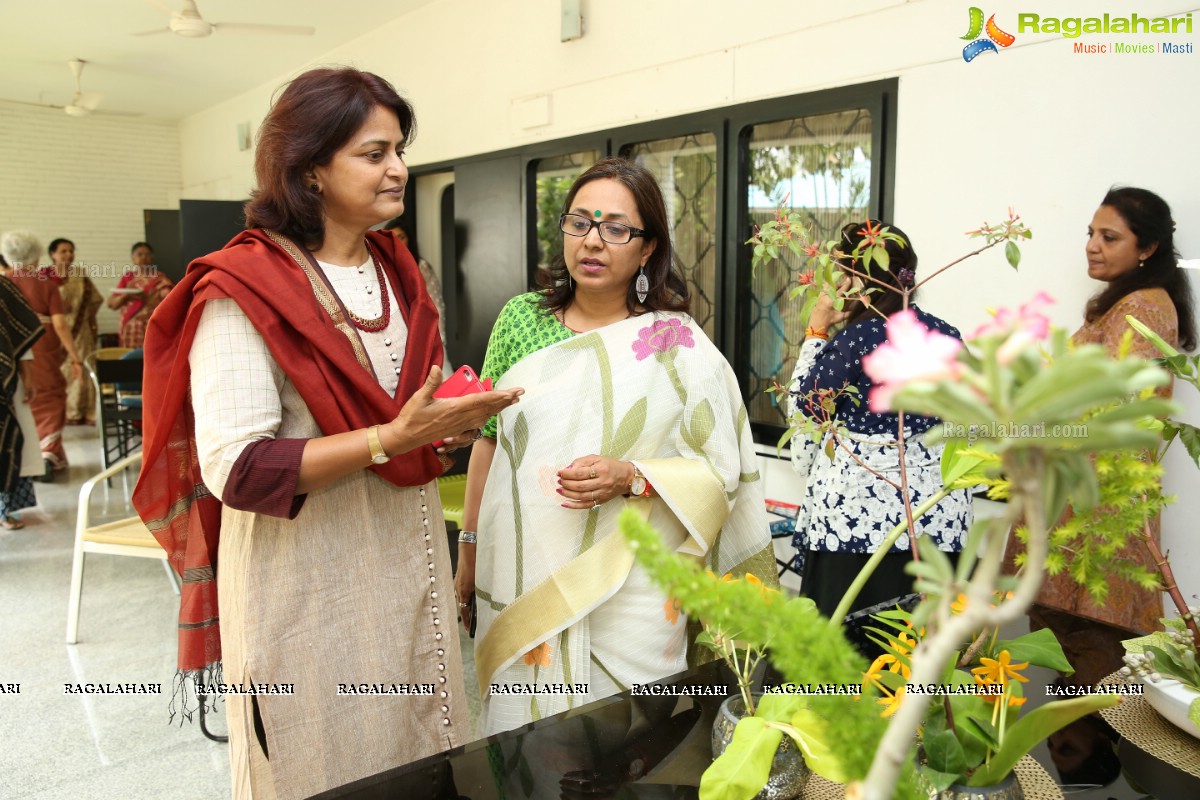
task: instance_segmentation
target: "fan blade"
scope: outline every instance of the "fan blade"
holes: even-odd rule
[[[171,32],[170,28],[164,27],[165,28],[160,28],[132,33],[131,36],[148,36]]]
[[[224,30],[238,30],[289,35],[301,35],[307,36],[315,34],[315,28],[306,26],[242,23],[212,23],[213,28]]]
[[[0,98],[0,102],[16,104],[39,108],[47,108],[61,110],[66,106],[53,104]]]
[[[94,112],[100,104],[104,96],[102,92],[81,92],[73,104],[87,109]]]
[[[164,3],[162,0],[146,0],[147,4],[155,7],[161,10],[169,16],[176,16],[177,11]]]

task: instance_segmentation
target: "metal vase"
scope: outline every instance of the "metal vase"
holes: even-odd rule
[[[955,784],[940,792],[935,791],[930,793],[931,800],[1026,800],[1021,786],[1014,772],[1010,772],[1006,779],[997,784],[980,787],[974,787]]]
[[[792,739],[785,734],[774,756],[767,784],[756,796],[762,800],[788,800],[801,797],[805,785],[811,773]],[[732,739],[735,727],[740,719],[745,716],[745,703],[739,693],[725,699],[721,705],[713,725],[712,744],[714,759],[722,754]],[[760,693],[754,693],[754,697],[760,697]]]

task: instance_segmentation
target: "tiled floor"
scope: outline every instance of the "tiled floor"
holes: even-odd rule
[[[40,506],[20,513],[28,526],[18,531],[0,530],[0,685],[19,684],[19,693],[0,692],[0,798],[7,800],[219,800],[230,796],[227,745],[206,740],[195,723],[168,724],[168,708],[175,671],[177,598],[159,560],[89,554],[86,562],[78,645],[64,644],[78,493],[82,483],[100,470],[99,447],[92,428],[68,428],[67,447],[71,463],[68,480],[35,485]],[[161,684],[163,694],[105,695],[67,695],[63,684],[87,682]],[[92,512],[116,519],[133,513],[126,502],[134,477],[95,492]],[[224,732],[224,714],[209,717],[210,731]],[[473,677],[473,664],[468,660],[467,673]],[[463,654],[471,658],[468,639]]]

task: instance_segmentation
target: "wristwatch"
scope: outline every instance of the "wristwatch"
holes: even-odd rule
[[[630,492],[630,496],[637,497],[646,496],[649,492],[649,485],[645,476],[635,464],[633,477],[629,486]]]
[[[372,463],[379,465],[387,463],[390,459],[383,446],[379,436],[378,425],[374,425],[367,429],[367,439]]]

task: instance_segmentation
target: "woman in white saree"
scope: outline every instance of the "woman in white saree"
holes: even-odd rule
[[[673,266],[667,216],[658,184],[647,170],[625,159],[606,159],[582,174],[569,192],[560,225],[564,233],[564,255],[543,277],[544,290],[511,299],[495,322],[482,374],[501,386],[520,385],[527,389],[520,406],[490,421],[471,458],[456,588],[464,617],[468,598],[475,592],[478,615],[475,660],[483,701],[481,732],[487,736],[685,670],[688,645],[686,620],[636,565],[615,520],[627,505],[644,514],[678,552],[703,560],[718,574],[752,572],[767,580],[775,576],[755,453],[740,389],[726,361],[687,313],[687,287]]]

